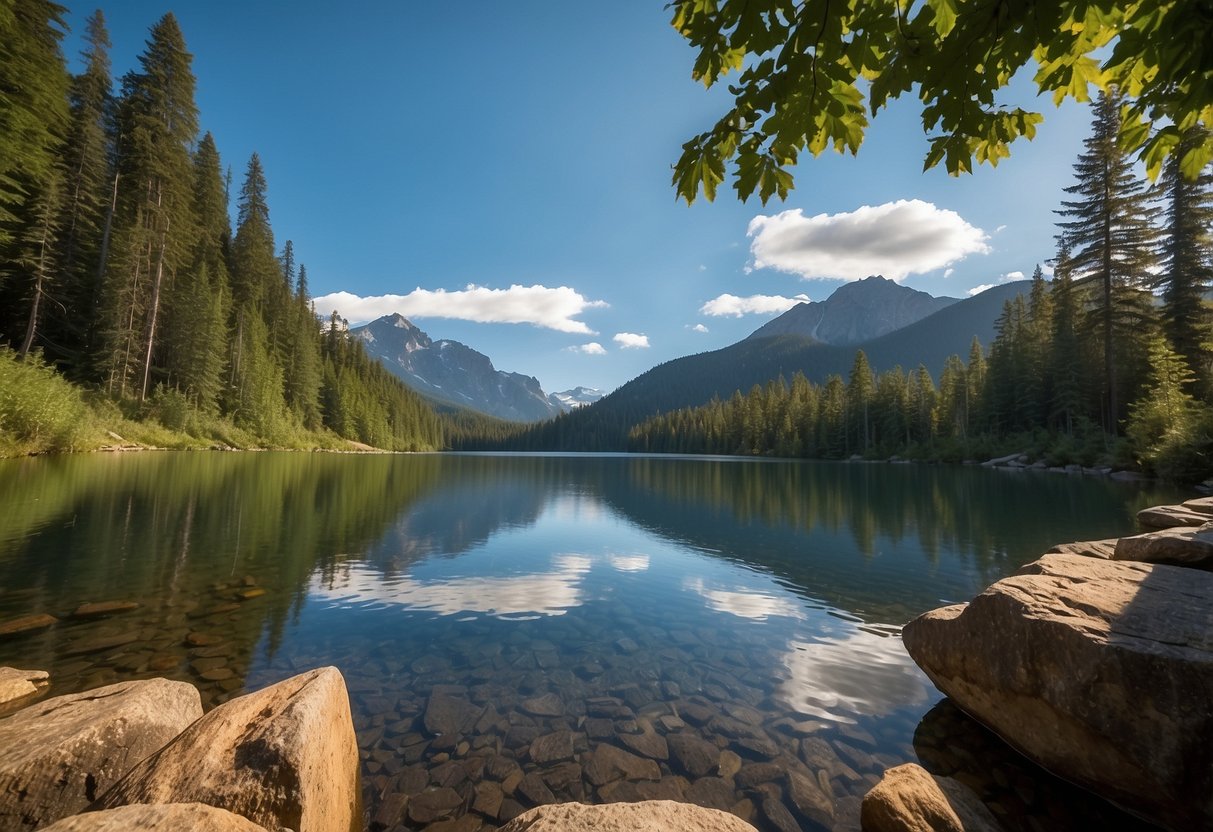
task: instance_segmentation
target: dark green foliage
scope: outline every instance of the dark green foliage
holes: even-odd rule
[[[65,28],[62,5],[44,0],[9,0],[0,5],[0,254],[4,251],[21,224],[25,208],[57,173],[59,151],[67,126],[68,107],[67,92],[69,80],[59,45]],[[0,267],[8,271],[7,264],[0,262]]]
[[[1181,164],[1184,150],[1204,141],[1205,132],[1194,128],[1184,135],[1178,152],[1167,160],[1160,182],[1166,202],[1163,247],[1163,268],[1155,283],[1163,297],[1162,328],[1171,345],[1201,381],[1194,391],[1207,401],[1213,401],[1213,316],[1203,298],[1213,283],[1213,170],[1206,167],[1194,178],[1185,175]]]

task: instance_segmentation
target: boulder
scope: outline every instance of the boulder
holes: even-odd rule
[[[0,667],[0,716],[24,706],[38,694],[46,690],[49,685],[49,676],[46,671],[32,670],[21,670],[9,667]]]
[[[1197,528],[1180,527],[1160,530],[1122,538],[1117,543],[1114,558],[1118,560],[1193,566],[1204,566],[1213,565],[1213,523]]]
[[[74,815],[43,828],[43,832],[178,832],[185,829],[194,832],[267,832],[264,828],[240,816],[219,808],[199,803],[139,804]]]
[[[993,585],[970,603],[936,609],[907,624],[902,634],[907,651],[940,689],[961,707],[1030,758],[1064,778],[1079,783],[1137,813],[1174,828],[1208,828],[1213,822],[1213,682],[1213,574],[1197,570],[1133,562],[1103,561],[1071,555],[1048,555]]]
[[[140,763],[96,801],[93,808],[110,808],[127,804],[200,802],[226,809],[269,829],[284,827],[301,832],[348,832],[360,815],[358,785],[358,753],[345,683],[337,668],[325,667],[295,676],[268,688],[232,700],[212,710],[157,753]]]
[[[594,806],[578,803],[566,803],[541,806],[527,811],[501,828],[501,832],[755,832],[753,826],[726,812],[667,800],[653,800],[633,803],[616,803]]]
[[[861,809],[861,821],[863,832],[998,832],[1001,828],[994,816],[971,789],[952,778],[933,776],[916,764],[909,763],[887,770],[879,783],[864,796]]]
[[[1107,560],[1113,559],[1118,538],[1113,538],[1097,541],[1084,541],[1059,544],[1046,551],[1045,554],[1070,554],[1098,558]]]
[[[0,829],[36,828],[84,810],[100,793],[114,784],[141,760],[162,747],[203,714],[198,690],[187,683],[155,679],[120,683],[85,692],[56,697],[31,705],[0,722]]]
[[[1208,496],[1187,500],[1182,504],[1184,508],[1200,513],[1213,516],[1213,496]]]
[[[1185,527],[1200,526],[1210,521],[1211,517],[1206,514],[1181,506],[1156,506],[1143,509],[1137,513],[1137,520],[1140,526],[1149,529],[1160,529],[1176,527]]]

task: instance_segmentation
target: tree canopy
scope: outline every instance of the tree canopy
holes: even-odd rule
[[[1213,17],[1205,0],[1136,0],[1046,0],[1022,4],[995,0],[706,0],[674,0],[672,24],[698,51],[692,74],[709,88],[730,73],[739,73],[729,88],[733,105],[711,128],[686,142],[672,178],[679,197],[691,202],[701,193],[711,201],[731,162],[733,185],[742,201],[757,192],[764,204],[773,194],[785,199],[794,182],[790,169],[805,150],[815,156],[829,148],[857,153],[872,116],[895,99],[911,93],[922,101],[922,122],[930,142],[923,169],[943,163],[951,174],[970,172],[974,161],[996,165],[1019,137],[1033,138],[1043,114],[1000,103],[999,95],[1019,71],[1034,71],[1033,83],[1056,103],[1089,100],[1092,90],[1118,89],[1123,96],[1119,141],[1128,152],[1140,152],[1152,177],[1174,151],[1181,154],[1180,167],[1192,179],[1213,159],[1213,137],[1179,148],[1180,137],[1193,127],[1213,128],[1213,57],[1197,46],[1213,38]]]

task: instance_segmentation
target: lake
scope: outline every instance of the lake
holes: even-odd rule
[[[539,801],[673,798],[734,810],[763,829],[858,826],[859,799],[886,767],[912,760],[974,786],[1010,829],[1137,828],[1134,821],[1023,761],[948,703],[908,658],[899,638],[901,625],[924,610],[968,598],[1058,542],[1109,537],[1133,531],[1135,510],[1182,497],[1165,489],[1039,472],[900,465],[614,455],[353,455],[294,453],[149,452],[0,461],[0,619],[46,611],[62,620],[49,630],[0,640],[0,664],[49,670],[54,695],[155,675],[193,682],[209,707],[312,667],[336,664],[347,679],[359,741],[367,819],[417,830],[447,813],[464,818],[462,829],[488,828]],[[789,770],[812,778],[831,804],[824,819],[797,805],[788,788]],[[71,616],[80,603],[138,601],[136,609],[92,620]],[[599,748],[616,748],[614,774],[604,774]],[[457,807],[430,799],[454,791]]]

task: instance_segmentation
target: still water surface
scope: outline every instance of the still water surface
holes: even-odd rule
[[[359,736],[368,824],[420,829],[445,817],[463,818],[461,829],[490,828],[538,801],[674,798],[735,810],[762,828],[857,828],[859,798],[885,767],[912,760],[970,783],[1012,829],[1059,829],[1093,822],[1129,828],[1134,824],[1019,759],[947,703],[904,653],[899,626],[926,609],[966,599],[1056,543],[1126,534],[1136,509],[1179,496],[1126,484],[1032,472],[700,458],[605,456],[222,454],[214,452],[85,456],[0,462],[0,619],[46,611],[62,621],[42,633],[0,640],[0,664],[50,670],[54,695],[157,674],[198,684],[207,707],[311,667],[336,664],[347,678]],[[137,600],[139,608],[98,621],[70,616],[81,602]],[[806,806],[788,771],[810,778],[827,808]],[[593,760],[602,745],[628,751],[623,772]]]

